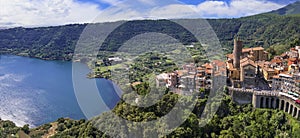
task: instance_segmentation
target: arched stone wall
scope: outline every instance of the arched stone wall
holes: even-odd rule
[[[289,112],[287,113],[292,114],[293,113],[293,109],[294,107],[291,103],[290,105]]]
[[[289,110],[289,102],[284,102],[286,103],[285,106],[285,110],[283,111],[288,112]]]
[[[276,94],[270,94],[265,92],[263,93],[252,93],[249,91],[240,90],[236,90],[232,89],[230,92],[232,97],[234,101],[240,104],[248,104],[252,102],[253,107],[256,108],[263,108],[278,109],[290,114],[294,117],[296,118],[300,118],[300,105],[296,104],[293,100],[286,97],[280,96],[275,93]],[[265,94],[263,95],[257,95],[259,94]]]
[[[266,99],[265,102],[266,100],[265,105],[266,108],[270,108],[270,101],[268,97],[264,98]]]
[[[280,105],[280,100],[278,99],[276,99],[276,104],[275,109],[279,109]]]
[[[300,105],[297,105],[293,100],[285,98],[284,98],[280,100],[280,105],[278,109],[290,114],[291,115],[296,118],[298,119],[300,116]]]
[[[262,100],[260,100],[260,104],[259,108],[264,108],[264,97],[259,98]]]
[[[293,113],[292,116],[295,117],[296,117],[298,111],[297,107],[294,107]]]
[[[285,105],[285,101],[283,100],[281,100],[280,109],[280,110],[284,110]]]

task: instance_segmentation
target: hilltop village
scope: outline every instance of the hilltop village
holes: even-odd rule
[[[225,75],[224,73],[226,70],[226,63],[218,60],[215,60],[210,63],[207,63],[202,65],[198,67],[197,68],[195,64],[188,64],[183,66],[181,70],[177,70],[171,73],[166,73],[160,74],[156,76],[156,86],[159,87],[165,86],[169,88],[173,91],[180,94],[186,94],[191,93],[195,90],[199,90],[201,88],[206,89],[210,89],[214,86],[213,85],[212,77],[216,75],[221,74]]]
[[[186,93],[190,92],[194,89],[198,90],[200,88],[208,89],[212,88],[212,76],[221,75],[227,75],[227,86],[231,88],[236,88],[245,90],[249,89],[257,91],[274,91],[287,93],[298,99],[300,92],[300,46],[297,46],[282,54],[283,55],[276,56],[272,59],[269,59],[269,54],[263,47],[243,48],[243,42],[237,38],[234,41],[234,49],[232,54],[226,55],[227,59],[224,61],[215,60],[210,63],[207,63],[197,67],[195,64],[189,64],[185,65],[179,70],[169,73],[160,74],[156,76],[156,83],[157,87],[165,86],[179,93]]]

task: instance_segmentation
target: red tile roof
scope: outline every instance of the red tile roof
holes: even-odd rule
[[[227,54],[227,56],[226,54],[227,58],[233,59],[234,55],[233,57],[233,54]]]
[[[243,58],[241,61],[241,65],[242,67],[250,64],[251,65],[255,67],[256,67],[256,64],[254,63],[255,62],[250,59],[246,57],[247,58]]]
[[[281,57],[286,57],[287,55],[288,54],[285,53],[281,54]]]
[[[289,58],[289,61],[293,62],[297,61],[297,58]]]
[[[214,67],[209,63],[207,63],[203,65],[201,66],[204,67],[207,69],[212,69]]]
[[[216,66],[221,67],[225,67],[226,65],[226,63],[222,61],[218,60],[215,60],[211,62],[214,63]]]
[[[273,59],[271,61],[272,63],[276,63],[279,64],[283,62],[284,61],[278,58]]]
[[[262,47],[256,47],[252,48],[246,48],[242,49],[243,54],[244,53],[247,53],[253,50],[253,51],[257,51],[264,50],[264,48]]]

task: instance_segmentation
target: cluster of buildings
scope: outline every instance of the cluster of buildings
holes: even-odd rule
[[[268,60],[268,52],[264,51],[264,48],[260,47],[251,48],[247,48],[243,49],[243,42],[238,39],[234,39],[234,49],[232,54],[228,54],[227,57],[226,65],[227,71],[227,75],[229,82],[228,84],[236,88],[253,88],[257,85],[258,81],[259,69],[258,63],[263,63]],[[267,68],[261,68],[264,70]]]
[[[275,75],[270,77],[272,77],[272,89],[284,92],[289,92],[300,93],[300,46],[296,46],[295,48],[291,48],[290,51],[287,52],[279,56],[276,56],[270,63],[270,67],[272,67],[275,71]]]
[[[204,64],[198,67],[194,64],[187,64],[182,66],[181,70],[177,70],[173,72],[160,74],[156,76],[156,86],[159,87],[165,87],[170,88],[173,92],[182,93],[190,92],[190,93],[200,89],[201,88],[207,89],[211,89],[213,86],[212,76],[216,76],[214,75],[219,74],[222,72],[225,72],[226,70],[225,62],[217,60],[213,61],[214,62]]]
[[[227,85],[234,88],[265,90],[271,90],[289,93],[296,93],[300,94],[300,45],[279,56],[275,56],[273,59],[269,59],[269,54],[263,47],[243,48],[243,42],[236,37],[234,40],[234,49],[232,54],[228,54],[226,62],[216,60],[197,67],[195,64],[189,64],[185,65],[179,70],[169,73],[160,74],[156,76],[156,84],[158,88],[164,86],[179,92],[185,91],[190,92],[196,89],[197,90],[200,88],[211,89],[213,85],[212,77],[225,72],[225,76],[227,76]]]
[[[285,92],[300,93],[300,46],[293,48],[283,54],[279,56],[276,56],[272,59],[270,61],[268,57],[269,53],[263,50],[265,49],[261,47],[247,48],[243,48],[243,43],[238,39],[234,39],[234,49],[232,54],[228,54],[226,64],[228,81],[228,85],[237,88],[253,88],[258,89],[271,90]]]

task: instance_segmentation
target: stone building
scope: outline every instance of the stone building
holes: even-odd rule
[[[168,88],[178,88],[179,84],[179,80],[178,73],[177,72],[173,72],[173,73],[168,74],[167,85]]]
[[[268,59],[268,55],[269,53],[263,50],[265,49],[262,47],[255,47],[253,48],[246,48],[242,50],[242,57],[244,58],[250,56],[252,56],[253,59],[251,60],[256,61],[267,61]]]
[[[240,80],[242,83],[242,87],[249,88],[254,88],[256,83],[256,71],[257,65],[252,60],[248,58],[244,58],[242,61],[241,59]]]
[[[169,79],[169,75],[167,73],[163,73],[156,76],[156,86],[157,88],[162,87],[167,87],[168,79]]]
[[[235,87],[241,87],[240,72],[240,62],[242,51],[243,45],[242,41],[241,41],[236,38],[234,40],[234,47],[233,54],[231,54],[227,55],[227,60],[226,64],[227,68],[227,75],[230,80],[231,85],[233,85]]]
[[[239,88],[243,87],[247,88],[251,88],[255,87],[257,80],[256,80],[258,72],[258,67],[259,69],[258,63],[267,61],[268,59],[268,52],[264,51],[264,48],[260,47],[248,48],[244,48],[243,50],[243,42],[241,41],[237,38],[235,38],[234,41],[234,47],[233,54],[228,54],[227,57],[226,67],[227,69],[227,76],[229,81],[229,85],[234,86],[232,87]],[[272,73],[270,69],[264,72],[267,72],[266,77],[267,79],[272,78],[273,72]],[[259,71],[263,73],[263,70]]]
[[[197,76],[193,75],[189,75],[185,76],[182,76],[180,79],[180,83],[183,91],[186,92],[194,92],[196,89],[196,84],[195,77]]]

